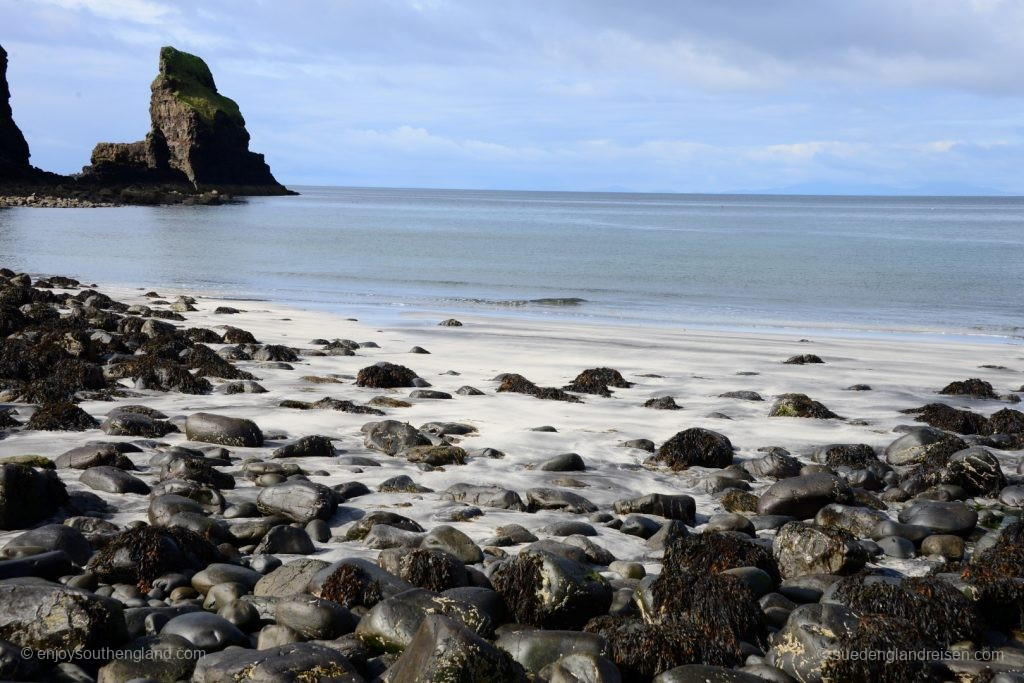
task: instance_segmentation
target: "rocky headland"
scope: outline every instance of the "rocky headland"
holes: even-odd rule
[[[293,194],[275,179],[262,155],[249,150],[250,137],[237,103],[219,92],[209,68],[201,58],[166,46],[160,50],[158,74],[151,86],[150,111],[151,129],[144,140],[127,143],[101,142],[94,147],[89,164],[78,174],[66,176],[45,172],[31,165],[29,147],[13,117],[6,74],[7,54],[0,46],[0,206],[76,207],[179,203],[220,204],[234,196]]]
[[[11,680],[348,682],[753,683],[760,681],[1017,681],[1024,664],[1024,424],[1019,347],[756,336],[455,319],[384,330],[325,314],[143,290],[106,293],[67,277],[34,277],[0,269],[0,678]]]

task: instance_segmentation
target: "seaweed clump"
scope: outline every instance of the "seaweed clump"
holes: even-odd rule
[[[543,584],[542,561],[538,556],[527,554],[519,554],[490,578],[495,589],[502,597],[510,614],[516,622],[534,626],[543,626],[545,616],[538,590]]]
[[[859,615],[876,614],[908,620],[927,640],[931,646],[944,649],[955,642],[978,637],[981,631],[979,619],[970,600],[952,585],[945,581],[932,578],[909,578],[898,584],[886,581],[866,582],[864,575],[841,579],[832,597]]]
[[[663,574],[668,573],[690,574],[700,576],[719,573],[728,569],[743,567],[756,567],[766,572],[775,584],[781,580],[778,565],[769,550],[731,534],[721,533],[703,533],[673,538],[666,547],[663,563]]]
[[[26,429],[45,431],[83,431],[97,427],[99,423],[82,409],[70,402],[61,402],[42,404],[32,415],[26,425]]]
[[[401,556],[399,563],[399,576],[413,585],[435,592],[441,592],[448,589],[464,585],[466,581],[466,566],[451,554],[441,550],[425,548],[416,549]]]
[[[650,616],[659,623],[682,623],[689,624],[707,638],[728,636],[729,641],[741,640],[763,646],[767,644],[767,631],[763,613],[755,595],[741,578],[727,574],[697,575],[668,571],[662,573],[651,586],[655,613]]]
[[[584,631],[601,635],[607,640],[610,658],[620,670],[625,681],[646,681],[677,666],[700,663],[732,667],[740,662],[740,654],[737,644],[703,632],[692,625],[685,623],[648,624],[639,619],[606,615],[592,619],[584,626]]]
[[[714,468],[724,468],[731,464],[733,459],[733,445],[727,437],[717,432],[700,428],[690,428],[676,434],[664,443],[649,461],[664,464],[674,471],[682,470],[694,466]]]
[[[605,397],[611,396],[610,387],[621,388],[630,388],[633,384],[625,380],[619,371],[611,368],[602,367],[584,370],[569,384],[562,388],[568,391],[599,395]]]
[[[998,397],[990,383],[978,378],[971,378],[963,381],[955,381],[950,383],[939,392],[941,395],[959,395],[980,398],[996,399]]]
[[[197,533],[181,527],[158,528],[150,526],[142,526],[124,531],[93,555],[88,564],[89,569],[102,583],[129,583],[137,585],[144,593],[152,589],[152,582],[163,574],[184,570],[200,570],[213,563],[226,561],[214,545]]]
[[[550,400],[555,400],[574,403],[582,403],[580,398],[555,387],[540,387],[523,376],[515,373],[508,373],[501,376],[501,382],[496,392],[506,392],[526,394],[539,399]]]
[[[821,680],[844,681],[871,681],[879,683],[923,683],[941,680],[931,668],[931,663],[927,657],[907,657],[907,652],[926,652],[934,649],[910,621],[898,617],[880,614],[862,616],[850,637],[843,642],[842,650],[853,655],[860,652],[861,656],[836,656],[827,658],[821,672]],[[880,656],[866,657],[862,654],[871,652]]]
[[[405,366],[383,362],[362,369],[357,373],[356,384],[361,387],[382,388],[391,388],[410,387],[414,386],[414,380],[419,378],[415,372]]]
[[[945,404],[936,402],[918,408],[901,411],[906,414],[916,414],[915,421],[922,422],[939,429],[967,435],[984,433],[987,429],[988,420],[983,416],[966,410],[957,409]]]
[[[372,607],[383,599],[381,588],[379,582],[368,574],[365,570],[355,565],[343,564],[324,581],[320,593],[321,598],[333,601],[347,608],[361,607],[368,608]]]

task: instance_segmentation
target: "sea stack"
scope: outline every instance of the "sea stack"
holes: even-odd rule
[[[28,145],[23,135],[13,119],[12,109],[10,103],[10,92],[6,76],[8,59],[6,51],[0,45],[0,180],[19,180],[31,175],[33,170],[29,162],[30,153]]]
[[[159,72],[151,87],[151,130],[143,141],[128,143],[99,143],[93,150],[90,165],[83,170],[86,176],[108,182],[185,182],[200,190],[216,189],[234,194],[286,194],[290,193],[273,176],[262,155],[249,150],[250,137],[244,119],[236,102],[218,92],[212,73],[206,63],[199,57],[168,46],[160,50]]]

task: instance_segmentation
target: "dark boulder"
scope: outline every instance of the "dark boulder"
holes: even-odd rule
[[[251,420],[200,412],[190,415],[187,419],[185,425],[186,436],[190,440],[239,447],[258,447],[263,445],[263,434],[257,425]]]
[[[45,431],[83,431],[95,428],[100,424],[81,408],[71,403],[47,403],[40,406],[32,415],[26,425],[26,429]]]
[[[790,417],[824,419],[838,418],[839,416],[817,401],[810,399],[806,394],[792,393],[779,395],[769,411],[769,417]]]
[[[847,483],[833,475],[821,473],[783,479],[770,486],[761,496],[758,503],[758,513],[762,515],[786,515],[801,519],[811,518],[823,507],[832,503],[850,504],[854,499],[853,491]]]
[[[490,577],[495,590],[502,595],[510,613],[518,622],[546,628],[579,628],[590,619],[606,613],[611,603],[612,589],[601,575],[572,560],[545,551],[526,550],[497,568]]]
[[[338,506],[332,489],[323,485],[303,480],[293,480],[263,488],[257,499],[257,505],[262,513],[269,515],[280,515],[293,521],[305,524],[315,519],[329,519]]]
[[[527,682],[524,670],[507,652],[491,644],[472,631],[456,621],[443,615],[430,615],[423,619],[415,635],[400,657],[381,679],[386,683],[402,683],[406,681],[492,681],[506,683]]]
[[[54,471],[35,469],[25,465],[9,463],[0,466],[0,529],[7,530],[20,529],[36,524],[56,513],[68,500],[68,494],[63,483]]]
[[[998,396],[989,382],[976,378],[971,378],[966,380],[951,382],[938,392],[943,395],[956,395],[969,396],[977,398],[997,399]]]
[[[725,468],[733,462],[733,446],[727,437],[717,432],[700,428],[691,428],[676,434],[662,445],[650,461],[663,464],[675,471],[686,469],[693,466],[716,468]]]
[[[414,386],[413,380],[417,379],[418,375],[409,368],[400,365],[384,362],[363,368],[357,373],[356,384],[361,387],[384,388],[391,388],[410,387]]]

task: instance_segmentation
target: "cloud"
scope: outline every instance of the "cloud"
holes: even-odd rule
[[[169,42],[206,58],[222,91],[241,103],[257,151],[264,152],[276,173],[288,182],[580,189],[619,186],[642,190],[725,191],[827,181],[830,187],[883,183],[900,188],[938,181],[1024,192],[1018,156],[1024,139],[1024,73],[1005,65],[1024,62],[1024,4],[1009,0],[769,0],[709,3],[704,0],[524,0],[510,4],[460,0],[309,0],[303,4],[127,0],[0,0],[16,117],[27,133],[36,163],[64,172],[80,169],[96,140],[136,140],[145,132],[148,98],[158,47]]]

